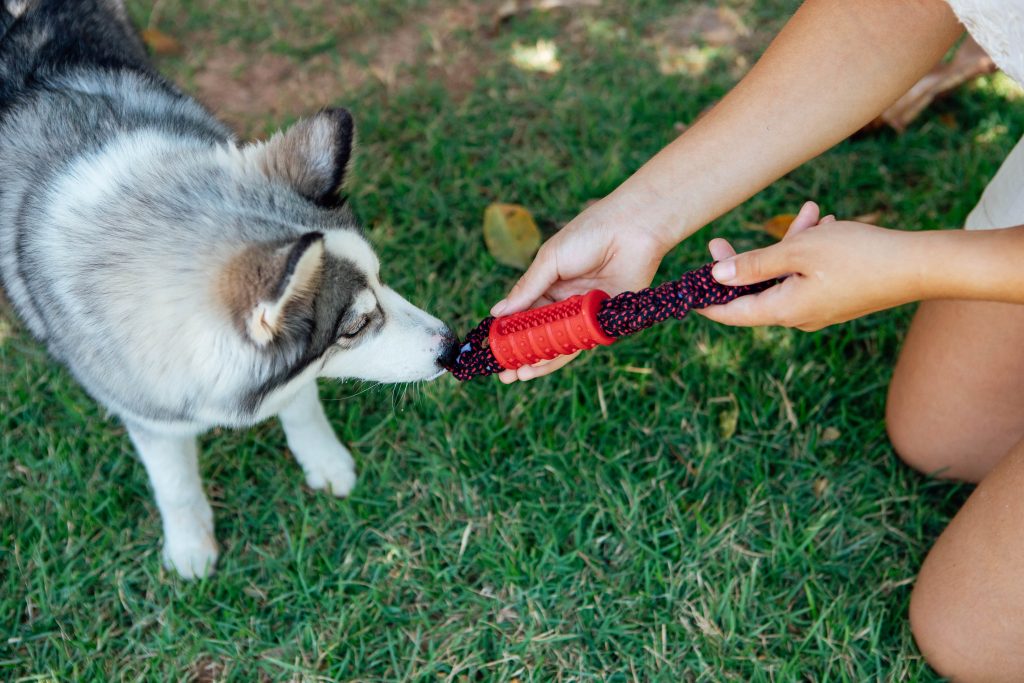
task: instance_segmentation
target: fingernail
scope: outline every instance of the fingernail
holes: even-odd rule
[[[507,299],[503,299],[493,306],[491,310],[491,314],[496,317],[501,315],[503,311],[507,308]]]
[[[712,272],[713,277],[720,282],[725,283],[732,280],[736,274],[736,267],[734,261],[730,259],[728,260],[720,261],[713,267]]]

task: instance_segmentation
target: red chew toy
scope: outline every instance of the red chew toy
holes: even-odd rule
[[[576,351],[611,344],[618,338],[637,332],[669,318],[681,319],[692,309],[724,304],[740,296],[762,291],[778,282],[773,280],[751,285],[731,287],[720,284],[711,275],[712,263],[701,268],[685,273],[679,279],[637,292],[624,292],[612,298],[602,291],[596,290],[551,305],[498,318],[487,317],[467,335],[456,356],[446,361],[446,367],[460,382],[500,372],[504,369],[515,369]]]
[[[488,338],[488,344],[495,358],[503,368],[512,369],[588,349],[601,345],[610,345],[616,340],[602,330],[597,318],[602,302],[608,299],[608,294],[599,290],[594,290],[582,295],[577,295],[563,301],[496,319],[490,327]]]

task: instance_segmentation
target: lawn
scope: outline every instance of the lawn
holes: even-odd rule
[[[593,352],[550,378],[509,388],[492,381],[375,388],[357,383],[323,383],[327,412],[358,460],[361,480],[348,501],[309,491],[275,421],[242,432],[216,431],[203,438],[203,471],[223,549],[217,574],[204,582],[186,583],[160,567],[160,523],[145,476],[119,423],[104,414],[6,311],[0,316],[0,679],[39,681],[177,680],[530,681],[794,681],[935,680],[913,644],[905,614],[912,582],[926,552],[970,489],[924,478],[900,464],[886,438],[882,416],[887,381],[912,309],[904,308],[810,334],[784,329],[727,329],[695,317]],[[132,0],[135,20],[181,41],[182,53],[157,58],[160,68],[247,134],[262,135],[323,104],[346,104],[356,115],[361,145],[349,193],[393,287],[465,331],[518,277],[487,254],[480,233],[483,210],[493,200],[526,204],[548,235],[615,186],[735,83],[797,3],[793,0],[739,0],[729,3],[750,32],[721,47],[695,49],[674,31],[698,5],[667,0],[620,1],[495,20],[496,2],[275,0]],[[665,260],[658,281],[705,262],[707,239],[722,234],[746,249],[771,240],[753,227],[812,198],[841,217],[880,212],[880,224],[911,229],[955,228],[1024,128],[1022,98],[1000,77],[986,77],[933,106],[903,135],[882,131],[847,142],[790,175],[682,244]],[[540,40],[553,42],[560,67],[554,74],[523,70],[510,57]]]

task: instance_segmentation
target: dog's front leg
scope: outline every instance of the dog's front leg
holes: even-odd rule
[[[129,434],[148,473],[162,519],[164,534],[164,565],[187,579],[207,577],[212,572],[218,556],[218,548],[213,532],[213,515],[208,501],[204,494],[199,474],[196,440],[193,436],[186,436],[162,434],[143,427],[128,425]]]
[[[356,481],[355,465],[350,453],[338,440],[326,417],[319,400],[316,382],[314,381],[299,391],[292,403],[280,412],[279,416],[286,435],[288,446],[306,474],[307,483],[311,488],[329,490],[334,496],[343,497],[350,492]]]

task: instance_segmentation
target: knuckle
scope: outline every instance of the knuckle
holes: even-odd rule
[[[763,257],[761,253],[755,251],[748,254],[747,259],[742,259],[741,274],[753,278],[760,278],[763,271]]]

